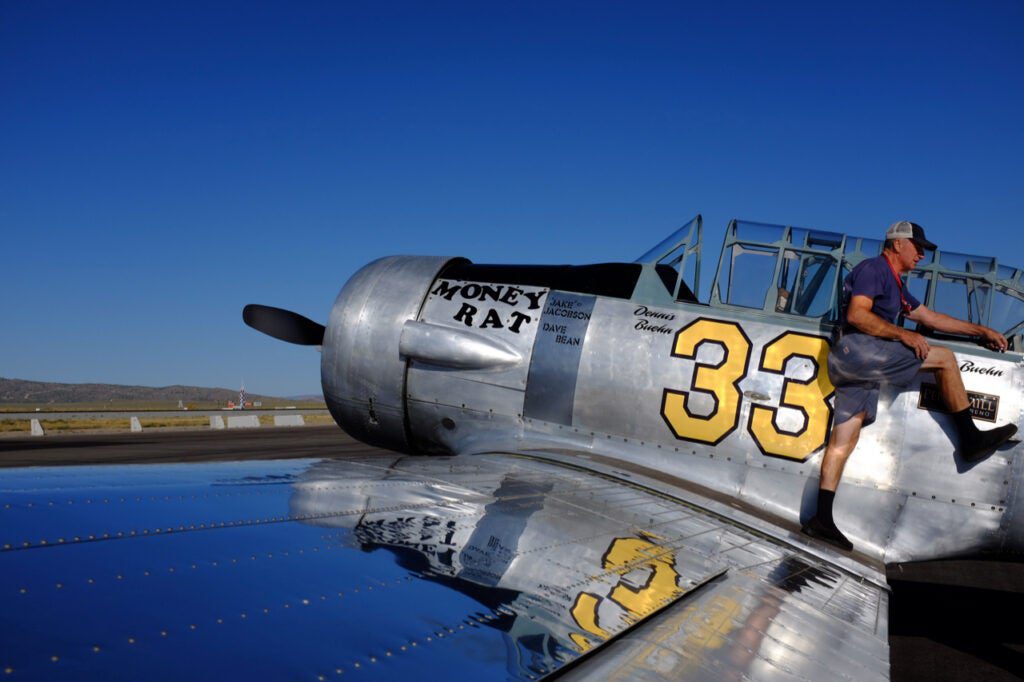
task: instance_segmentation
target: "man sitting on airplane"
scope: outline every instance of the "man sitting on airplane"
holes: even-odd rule
[[[830,380],[836,388],[835,411],[831,437],[822,460],[816,515],[803,527],[803,532],[847,550],[853,545],[838,529],[833,519],[833,501],[846,461],[856,446],[862,426],[872,423],[875,419],[880,383],[907,386],[919,370],[934,371],[940,392],[950,412],[958,435],[961,455],[968,461],[976,461],[995,450],[1017,431],[1016,425],[1009,424],[987,431],[978,431],[973,422],[968,399],[954,354],[948,348],[930,345],[922,335],[893,324],[900,312],[913,321],[939,331],[980,337],[993,350],[1006,351],[1008,341],[997,331],[927,309],[905,288],[900,276],[911,271],[924,254],[924,250],[937,247],[925,238],[922,227],[909,221],[898,221],[888,228],[882,254],[859,263],[844,280],[839,338],[833,346],[828,362]]]

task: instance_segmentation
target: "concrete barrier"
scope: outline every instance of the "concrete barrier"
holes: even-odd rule
[[[210,421],[210,428],[219,430],[225,428],[224,418],[220,415],[213,415],[209,417]]]
[[[291,414],[287,415],[274,415],[274,426],[304,426],[305,424],[303,415],[299,414]]]
[[[256,415],[247,415],[243,416],[229,416],[227,420],[227,428],[257,428],[260,426],[259,417]]]
[[[143,431],[141,424],[137,416],[132,416],[130,419],[130,431],[133,433],[138,433]]]
[[[38,419],[31,419],[31,436],[44,436],[45,432]]]

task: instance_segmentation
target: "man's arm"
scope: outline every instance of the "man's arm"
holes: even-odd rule
[[[955,318],[945,314],[927,309],[925,305],[920,305],[911,312],[907,318],[941,332],[981,337],[987,346],[994,350],[1005,351],[1008,346],[1006,338],[998,332],[990,328]]]
[[[850,301],[847,312],[847,322],[862,332],[881,338],[898,340],[915,352],[918,358],[923,359],[927,357],[930,347],[926,339],[918,333],[908,330],[886,321],[871,311],[873,303],[871,297],[860,295],[853,295]],[[921,305],[909,317],[913,320],[913,314],[925,306]]]

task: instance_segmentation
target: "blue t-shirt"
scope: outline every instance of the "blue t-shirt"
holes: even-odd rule
[[[846,315],[849,302],[854,295],[862,295],[871,298],[873,302],[871,311],[888,322],[894,323],[902,310],[899,286],[893,272],[884,255],[880,255],[860,262],[844,280],[841,317],[846,327]],[[904,285],[901,293],[912,311],[921,304]]]

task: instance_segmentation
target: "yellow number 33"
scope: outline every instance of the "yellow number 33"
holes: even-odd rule
[[[666,388],[663,392],[661,415],[676,438],[713,445],[717,445],[737,428],[742,394],[738,385],[747,376],[752,343],[737,323],[701,318],[677,331],[672,350],[673,357],[696,360],[697,349],[704,343],[716,343],[724,349],[723,358],[716,364],[695,361],[693,377],[689,391],[680,391]],[[781,375],[789,358],[803,357],[813,364],[813,375],[804,381],[788,377],[784,379],[780,406],[799,410],[805,418],[805,427],[794,433],[781,430],[776,423],[778,408],[759,406],[751,407],[747,428],[755,443],[763,453],[802,461],[824,444],[833,412],[828,400],[834,391],[824,368],[828,351],[827,341],[822,337],[787,331],[764,346],[758,369],[763,372]],[[691,391],[699,391],[710,395],[714,404],[709,415],[703,416],[693,412],[687,407]]]

